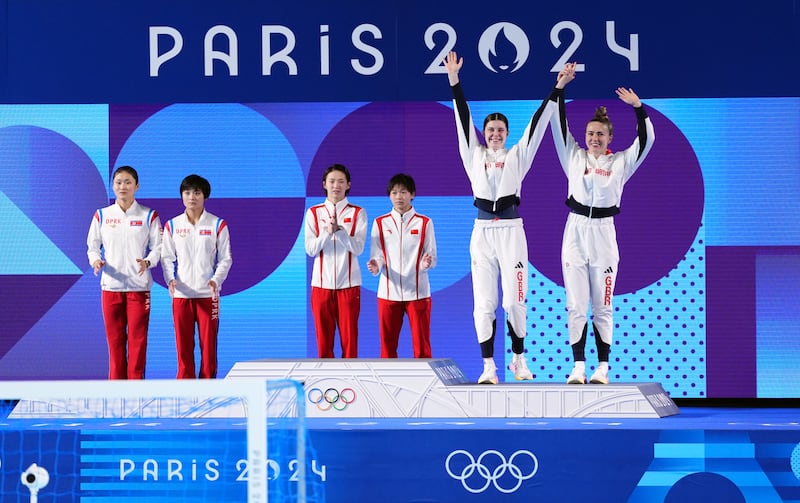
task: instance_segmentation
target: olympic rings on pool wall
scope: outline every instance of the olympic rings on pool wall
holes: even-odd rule
[[[445,467],[449,476],[461,482],[463,487],[472,494],[483,493],[492,483],[499,492],[507,494],[517,491],[521,486],[524,480],[530,479],[537,473],[539,465],[537,457],[530,450],[516,450],[507,460],[503,454],[496,450],[486,450],[476,458],[466,450],[455,450],[450,453],[445,461]],[[453,463],[453,457],[466,457],[466,462],[461,468],[459,463]],[[522,461],[521,467],[517,465],[517,461]]]

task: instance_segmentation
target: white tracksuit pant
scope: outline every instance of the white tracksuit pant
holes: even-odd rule
[[[593,322],[602,341],[610,345],[612,341],[613,323],[613,306],[612,302],[619,260],[619,255],[613,217],[593,219],[571,212],[567,219],[562,244],[562,270],[567,294],[568,326],[570,344],[574,345],[580,340],[588,321],[588,305],[591,298]]]
[[[527,244],[522,219],[505,219],[501,220],[476,220],[470,240],[470,249],[474,304],[474,321],[479,344],[487,341],[492,337],[498,300],[497,280],[500,276],[503,301],[502,306],[506,313],[508,321],[518,337],[523,338],[526,334],[526,315],[527,307],[525,300],[528,289],[528,265]]]

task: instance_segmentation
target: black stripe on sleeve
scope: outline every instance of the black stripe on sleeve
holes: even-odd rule
[[[459,82],[451,87],[458,115],[467,144],[469,144],[470,137],[470,133],[469,129],[470,125],[470,111],[462,88]]]
[[[637,159],[641,157],[647,143],[647,129],[645,121],[648,116],[644,107],[645,106],[641,106],[633,109],[635,110],[637,121],[637,133],[639,141],[639,152],[637,156]]]
[[[564,89],[554,88],[549,98],[550,101],[555,101],[558,105],[558,109],[559,127],[561,135],[561,142],[566,144],[567,132],[567,125],[565,105],[565,93]]]

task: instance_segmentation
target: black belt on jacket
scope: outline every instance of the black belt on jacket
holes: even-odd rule
[[[576,201],[572,195],[565,202],[572,212],[578,214],[591,218],[604,218],[613,216],[619,214],[620,210],[618,206],[606,207],[605,208],[591,207],[582,204]]]
[[[513,206],[519,206],[521,202],[520,198],[513,194],[512,195],[501,197],[496,202],[480,198],[476,198],[474,202],[474,206],[484,211],[494,213],[502,211]]]

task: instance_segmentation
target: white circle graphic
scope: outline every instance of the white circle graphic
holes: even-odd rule
[[[530,52],[530,44],[526,34],[520,27],[512,23],[500,22],[492,25],[485,30],[478,41],[478,51],[480,59],[487,68],[496,73],[512,73],[518,70],[526,62]],[[515,53],[511,54],[510,48],[515,49]],[[505,47],[504,51],[499,51],[499,47]]]

